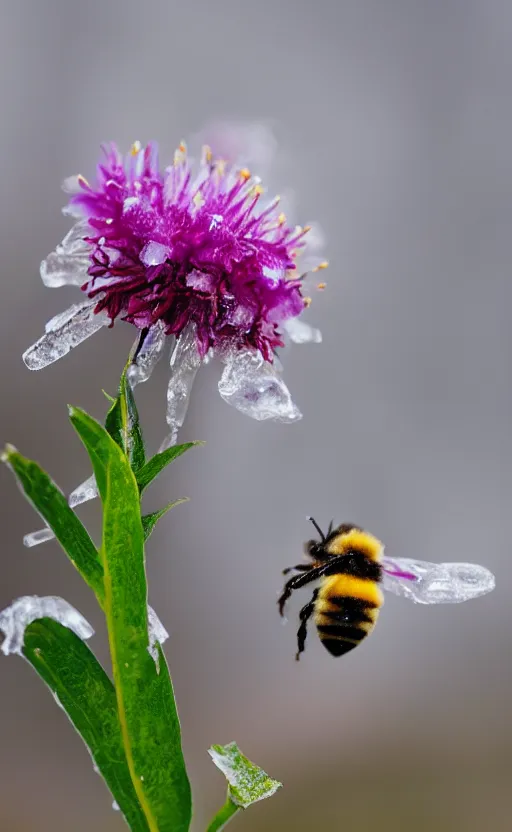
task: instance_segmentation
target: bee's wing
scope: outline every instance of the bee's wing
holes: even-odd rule
[[[495,586],[495,576],[487,569],[481,565],[462,563],[446,563],[438,564],[412,559],[383,557],[383,589],[421,604],[458,603],[489,593]]]

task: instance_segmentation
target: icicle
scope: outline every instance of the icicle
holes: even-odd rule
[[[41,597],[37,596],[25,596],[18,599],[0,613],[0,628],[5,636],[1,649],[5,656],[13,653],[21,655],[24,642],[24,635],[26,627],[34,621],[46,617],[51,618],[74,632],[79,638],[86,640],[94,634],[94,630],[82,615],[64,599],[54,596]]]
[[[73,490],[69,496],[68,501],[69,506],[73,508],[86,502],[96,498],[99,494],[94,475],[91,476]]]
[[[246,415],[258,420],[272,419],[286,423],[294,422],[302,418],[302,414],[292,400],[288,389],[276,369],[269,363],[263,360],[259,353],[246,350],[233,350],[225,359],[226,365],[218,385],[219,393],[224,400]]]
[[[46,542],[54,538],[55,536],[52,530],[48,527],[42,529],[28,534],[24,536],[23,541],[23,545],[29,548],[37,545],[41,543]]]
[[[131,386],[133,388],[138,384],[147,381],[150,377],[156,365],[162,356],[167,340],[165,333],[165,326],[162,321],[158,321],[148,331],[139,350],[138,349],[140,337],[138,337],[132,349],[132,354],[136,356],[133,361],[128,370],[127,376]]]
[[[187,410],[194,380],[202,361],[197,348],[195,327],[189,324],[182,332],[178,338],[170,359],[171,375],[168,386],[167,395],[167,411],[166,418],[171,431],[159,450],[163,450],[176,444],[179,430],[183,425]]]
[[[74,508],[97,497],[99,492],[98,491],[94,475],[91,476],[71,492],[68,499],[68,503],[71,508]],[[49,527],[45,528],[25,535],[23,539],[23,544],[29,548],[56,538],[53,532]]]
[[[38,370],[43,368],[66,355],[72,349],[92,335],[102,327],[109,324],[108,315],[104,312],[95,315],[94,310],[98,299],[80,304],[75,304],[67,310],[51,319],[47,324],[45,334],[23,354],[23,359],[27,367],[32,370]]]

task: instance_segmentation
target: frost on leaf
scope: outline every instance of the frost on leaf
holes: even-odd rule
[[[24,636],[26,628],[34,621],[43,618],[50,618],[73,631],[79,638],[86,640],[94,634],[94,630],[82,615],[64,599],[54,596],[41,597],[37,596],[25,596],[16,600],[7,608],[0,613],[0,630],[3,631],[5,637],[1,649],[6,656],[12,653],[21,655],[24,643]]]
[[[241,808],[245,809],[253,803],[271,796],[283,785],[279,782],[272,779],[260,768],[247,759],[241,752],[234,741],[224,746],[216,744],[209,749],[209,753],[214,763],[224,773],[229,785],[229,796],[234,803]]]
[[[421,604],[460,603],[491,592],[495,587],[495,577],[489,570],[480,565],[464,563],[443,563],[437,564],[413,559],[401,558],[396,561],[384,558],[383,589]]]
[[[148,630],[149,642],[148,651],[154,660],[157,667],[157,672],[159,672],[159,656],[157,646],[158,644],[162,645],[168,638],[168,633],[161,622],[153,608],[148,605]]]

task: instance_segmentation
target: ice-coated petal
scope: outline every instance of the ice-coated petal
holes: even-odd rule
[[[322,335],[319,329],[313,327],[304,321],[297,317],[295,318],[291,318],[283,323],[283,328],[290,338],[291,341],[297,344],[314,343],[322,343]]]
[[[49,287],[59,287],[65,285],[74,285],[81,286],[89,279],[87,271],[90,264],[90,255],[93,250],[91,244],[85,241],[84,237],[92,232],[87,222],[82,220],[73,226],[63,240],[57,247],[55,251],[51,252],[46,259],[41,262],[40,273],[44,284]]]
[[[183,425],[189,403],[192,387],[198,370],[201,365],[202,361],[198,351],[194,325],[188,325],[177,339],[170,361],[171,373],[167,393],[167,412],[166,417],[170,432],[160,449],[163,450],[176,444],[179,430]]]
[[[1,649],[6,656],[12,653],[21,655],[24,642],[24,635],[26,627],[35,620],[47,617],[53,619],[71,630],[80,638],[85,640],[94,635],[94,630],[82,615],[64,599],[54,596],[25,596],[19,598],[0,613],[0,628],[3,632],[5,637]]]
[[[292,400],[288,388],[274,367],[263,359],[258,352],[246,350],[233,350],[225,359],[226,364],[218,385],[219,392],[222,398],[241,412],[257,420],[271,419],[286,423],[294,422],[302,418],[302,414]]]
[[[136,356],[129,368],[127,374],[132,389],[138,384],[147,381],[150,377],[156,365],[162,356],[167,342],[165,332],[165,327],[162,321],[158,321],[149,330],[138,352],[139,338],[135,342],[133,352]]]
[[[460,603],[487,594],[495,588],[495,577],[488,569],[480,565],[464,563],[442,563],[438,564],[405,558],[384,558],[383,589],[421,604]]]
[[[46,259],[41,262],[40,269],[41,278],[46,287],[55,288],[65,285],[71,285],[80,286],[88,280],[87,270],[90,264],[89,256],[86,254],[78,254],[74,255],[61,253],[54,251]]]
[[[32,370],[39,370],[63,357],[72,349],[97,332],[100,328],[109,324],[108,315],[104,312],[94,313],[97,299],[79,304],[75,304],[67,310],[51,319],[46,326],[46,333],[23,354],[23,359],[27,367]]]
[[[152,607],[148,605],[148,630],[149,642],[148,651],[158,667],[159,656],[158,655],[157,644],[161,645],[168,639],[168,633]]]

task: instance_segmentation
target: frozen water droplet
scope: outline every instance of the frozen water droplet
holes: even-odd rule
[[[23,541],[24,546],[29,548],[50,540],[54,538],[55,536],[52,530],[48,527],[31,533],[24,536]]]
[[[156,365],[162,356],[167,340],[165,333],[165,326],[162,321],[158,321],[149,330],[135,361],[130,365],[127,375],[132,389],[138,384],[147,381],[150,377]],[[133,355],[136,350],[140,339],[137,339],[132,350]]]
[[[170,359],[171,373],[167,393],[167,410],[166,419],[171,431],[159,450],[163,450],[176,444],[179,428],[183,425],[187,410],[194,380],[202,361],[197,348],[195,327],[189,324],[178,337]]]
[[[391,559],[385,558],[384,565],[383,585],[385,590],[390,591],[397,595],[408,598],[417,603],[427,604],[450,603],[460,603],[491,592],[495,587],[495,577],[489,570],[480,565],[463,563],[445,563],[437,564],[404,558]]]
[[[259,353],[242,350],[234,350],[226,359],[226,365],[218,385],[219,392],[222,398],[241,412],[258,420],[272,419],[286,423],[294,422],[302,418],[302,414],[292,400],[289,391],[281,377],[271,364],[263,360]]]
[[[83,239],[92,232],[87,221],[80,221],[73,226],[63,240],[57,247],[55,251],[51,252],[46,259],[41,262],[40,271],[41,277],[45,285],[52,288],[67,285],[75,285],[80,286],[88,280],[88,275],[87,271],[90,264],[90,253],[93,247]]]
[[[322,335],[319,329],[313,327],[304,321],[297,317],[286,320],[283,324],[283,328],[293,342],[297,344],[314,343],[322,343]]]
[[[170,253],[169,247],[155,241],[149,241],[144,247],[141,252],[140,257],[141,262],[147,267],[151,266],[160,265],[167,259]]]
[[[23,359],[27,367],[32,370],[38,370],[45,367],[68,354],[71,349],[77,346],[104,326],[109,325],[109,318],[105,312],[94,314],[94,308],[98,302],[98,298],[92,301],[74,305],[64,312],[51,319],[46,326],[46,333],[23,354]]]
[[[82,483],[69,495],[68,502],[69,506],[73,508],[79,505],[96,498],[99,493],[94,475],[92,475]]]
[[[54,596],[41,597],[37,596],[25,596],[18,599],[0,613],[0,629],[4,634],[5,638],[1,647],[2,652],[6,655],[13,653],[21,655],[24,642],[24,635],[26,627],[34,621],[42,618],[49,617],[71,630],[80,638],[84,640],[89,638],[94,634],[94,630],[82,615],[64,599]]]
[[[159,671],[159,657],[157,648],[157,644],[161,645],[168,639],[168,634],[153,608],[148,605],[148,630],[149,642],[148,651],[152,657],[156,664],[158,673]]]

